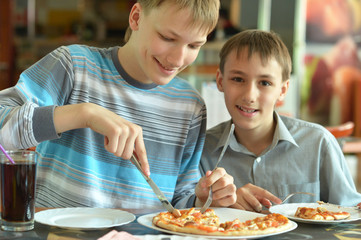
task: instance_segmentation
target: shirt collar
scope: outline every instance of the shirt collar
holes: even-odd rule
[[[278,143],[279,142],[283,140],[291,143],[298,147],[299,147],[294,138],[293,137],[277,112],[274,112],[274,117],[276,122],[277,122],[273,140],[271,148],[275,147]]]
[[[226,122],[223,132],[217,144],[215,149],[212,151],[215,151],[220,148],[224,146],[226,141],[231,127],[232,121],[233,120],[228,120],[230,121]],[[233,132],[230,137],[230,143],[234,141],[235,140],[235,136]]]
[[[268,149],[268,150],[272,149],[281,141],[287,141],[293,144],[297,147],[298,147],[298,145],[285,125],[281,118],[277,112],[274,112],[274,118],[276,122],[276,126],[273,140],[271,145]],[[217,151],[219,148],[223,147],[226,141],[231,127],[232,121],[233,120],[229,120],[225,125],[223,132],[213,152]],[[233,150],[238,151],[246,152],[250,153],[249,151],[238,143],[234,134],[234,133],[230,136],[230,141],[229,145]]]

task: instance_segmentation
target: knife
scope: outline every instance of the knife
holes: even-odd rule
[[[167,199],[163,193],[154,182],[152,179],[144,174],[140,164],[136,157],[133,154],[130,160],[136,167],[139,171],[150,186],[157,197],[161,202],[164,208],[165,208],[171,213],[173,213],[175,209]]]

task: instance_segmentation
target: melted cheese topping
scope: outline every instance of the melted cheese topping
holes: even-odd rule
[[[311,208],[303,207],[299,207],[296,212],[294,216],[306,219],[319,220],[331,220],[344,219],[350,216],[349,212],[345,212],[339,211],[341,212],[335,212],[329,211],[325,208],[323,207]]]

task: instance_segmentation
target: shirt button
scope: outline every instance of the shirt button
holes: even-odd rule
[[[256,158],[256,161],[259,163],[261,161],[261,157],[257,157],[259,158]]]

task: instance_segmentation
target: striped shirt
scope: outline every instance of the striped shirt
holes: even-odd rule
[[[152,178],[176,208],[192,207],[194,202],[194,189],[199,177],[198,167],[205,136],[206,124],[206,111],[204,102],[197,91],[186,81],[177,77],[173,79],[167,85],[143,84],[133,79],[124,71],[117,57],[118,47],[103,49],[78,45],[72,45],[65,47],[60,47],[46,56],[22,73],[16,86],[0,92],[0,144],[9,149],[23,149],[37,145],[38,160],[36,205],[42,207],[75,207],[79,206],[94,207],[129,208],[160,207],[160,202],[136,168],[128,161],[115,156],[104,149],[104,137],[88,128],[71,130],[58,135],[54,129],[53,115],[54,107],[87,102],[97,104],[115,113],[121,117],[142,127],[145,144]]]

